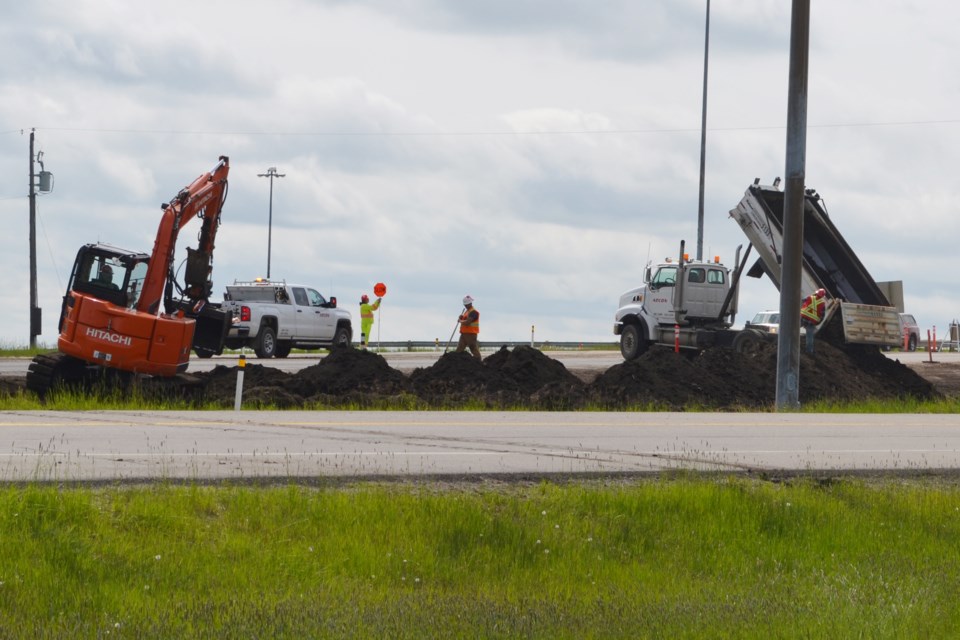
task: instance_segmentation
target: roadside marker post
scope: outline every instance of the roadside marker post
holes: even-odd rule
[[[237,377],[235,395],[234,410],[238,412],[241,408],[241,405],[243,382],[245,367],[245,355],[241,353],[239,357]]]

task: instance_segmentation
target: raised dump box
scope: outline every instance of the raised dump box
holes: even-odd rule
[[[821,326],[825,326],[839,308],[842,321],[844,340],[849,343],[895,346],[902,342],[897,312],[830,219],[819,195],[812,189],[806,189],[804,201],[804,228],[801,290],[804,296],[822,287],[828,294],[827,316]],[[765,272],[780,289],[783,235],[784,193],[775,186],[760,185],[756,180],[747,190],[737,207],[730,212],[761,257],[746,274],[758,278]]]

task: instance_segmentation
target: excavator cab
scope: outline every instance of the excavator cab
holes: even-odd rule
[[[149,255],[130,251],[103,244],[89,244],[82,247],[78,252],[63,301],[58,332],[62,332],[64,320],[75,299],[74,292],[91,296],[111,303],[119,307],[131,308],[135,305],[141,292],[149,261]]]

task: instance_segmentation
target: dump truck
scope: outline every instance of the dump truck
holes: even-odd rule
[[[765,274],[780,289],[783,239],[784,194],[779,188],[779,179],[772,185],[761,185],[757,178],[730,215],[738,224],[749,242],[741,260],[742,246],[738,247],[734,266],[728,269],[716,257],[712,262],[687,259],[682,241],[678,260],[668,259],[656,265],[648,264],[644,273],[644,284],[622,294],[615,317],[614,334],[620,336],[621,353],[627,361],[639,357],[651,344],[699,350],[714,346],[730,347],[738,351],[754,349],[761,343],[776,340],[776,335],[751,328],[734,329],[741,275],[760,277]],[[877,284],[831,221],[822,199],[814,189],[806,189],[804,196],[804,223],[801,290],[805,295],[822,288],[827,295],[823,321],[817,326],[818,333],[828,327],[841,326],[839,339],[846,344],[897,346],[901,341],[897,309],[890,304]],[[757,260],[748,270],[749,255],[754,248],[758,254]]]

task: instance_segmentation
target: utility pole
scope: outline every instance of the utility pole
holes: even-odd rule
[[[702,114],[701,133],[700,173],[699,186],[698,223],[696,258],[699,261],[703,259],[704,206],[705,194],[705,155],[706,133],[707,107],[708,72],[709,32],[710,8],[710,0],[706,1],[705,41],[703,74]]]
[[[267,171],[267,173],[258,174],[258,177],[268,177],[270,181],[269,212],[268,223],[268,243],[267,266],[267,279],[270,280],[271,249],[272,241],[272,210],[273,188],[273,182],[274,178],[280,178],[285,177],[285,174],[278,174],[276,167],[270,167]]]
[[[776,389],[776,409],[781,410],[794,410],[799,407],[800,329],[800,317],[805,197],[805,174],[809,41],[810,0],[793,0],[792,8],[788,97],[786,153],[786,179],[784,195],[783,238],[780,295],[780,329],[778,333],[778,347]]]
[[[36,175],[34,169],[34,149],[35,129],[31,129],[29,141],[29,257],[30,279],[29,313],[30,329],[30,348],[36,348],[37,342],[36,338],[41,332],[40,309],[37,305],[37,269],[36,246]]]

